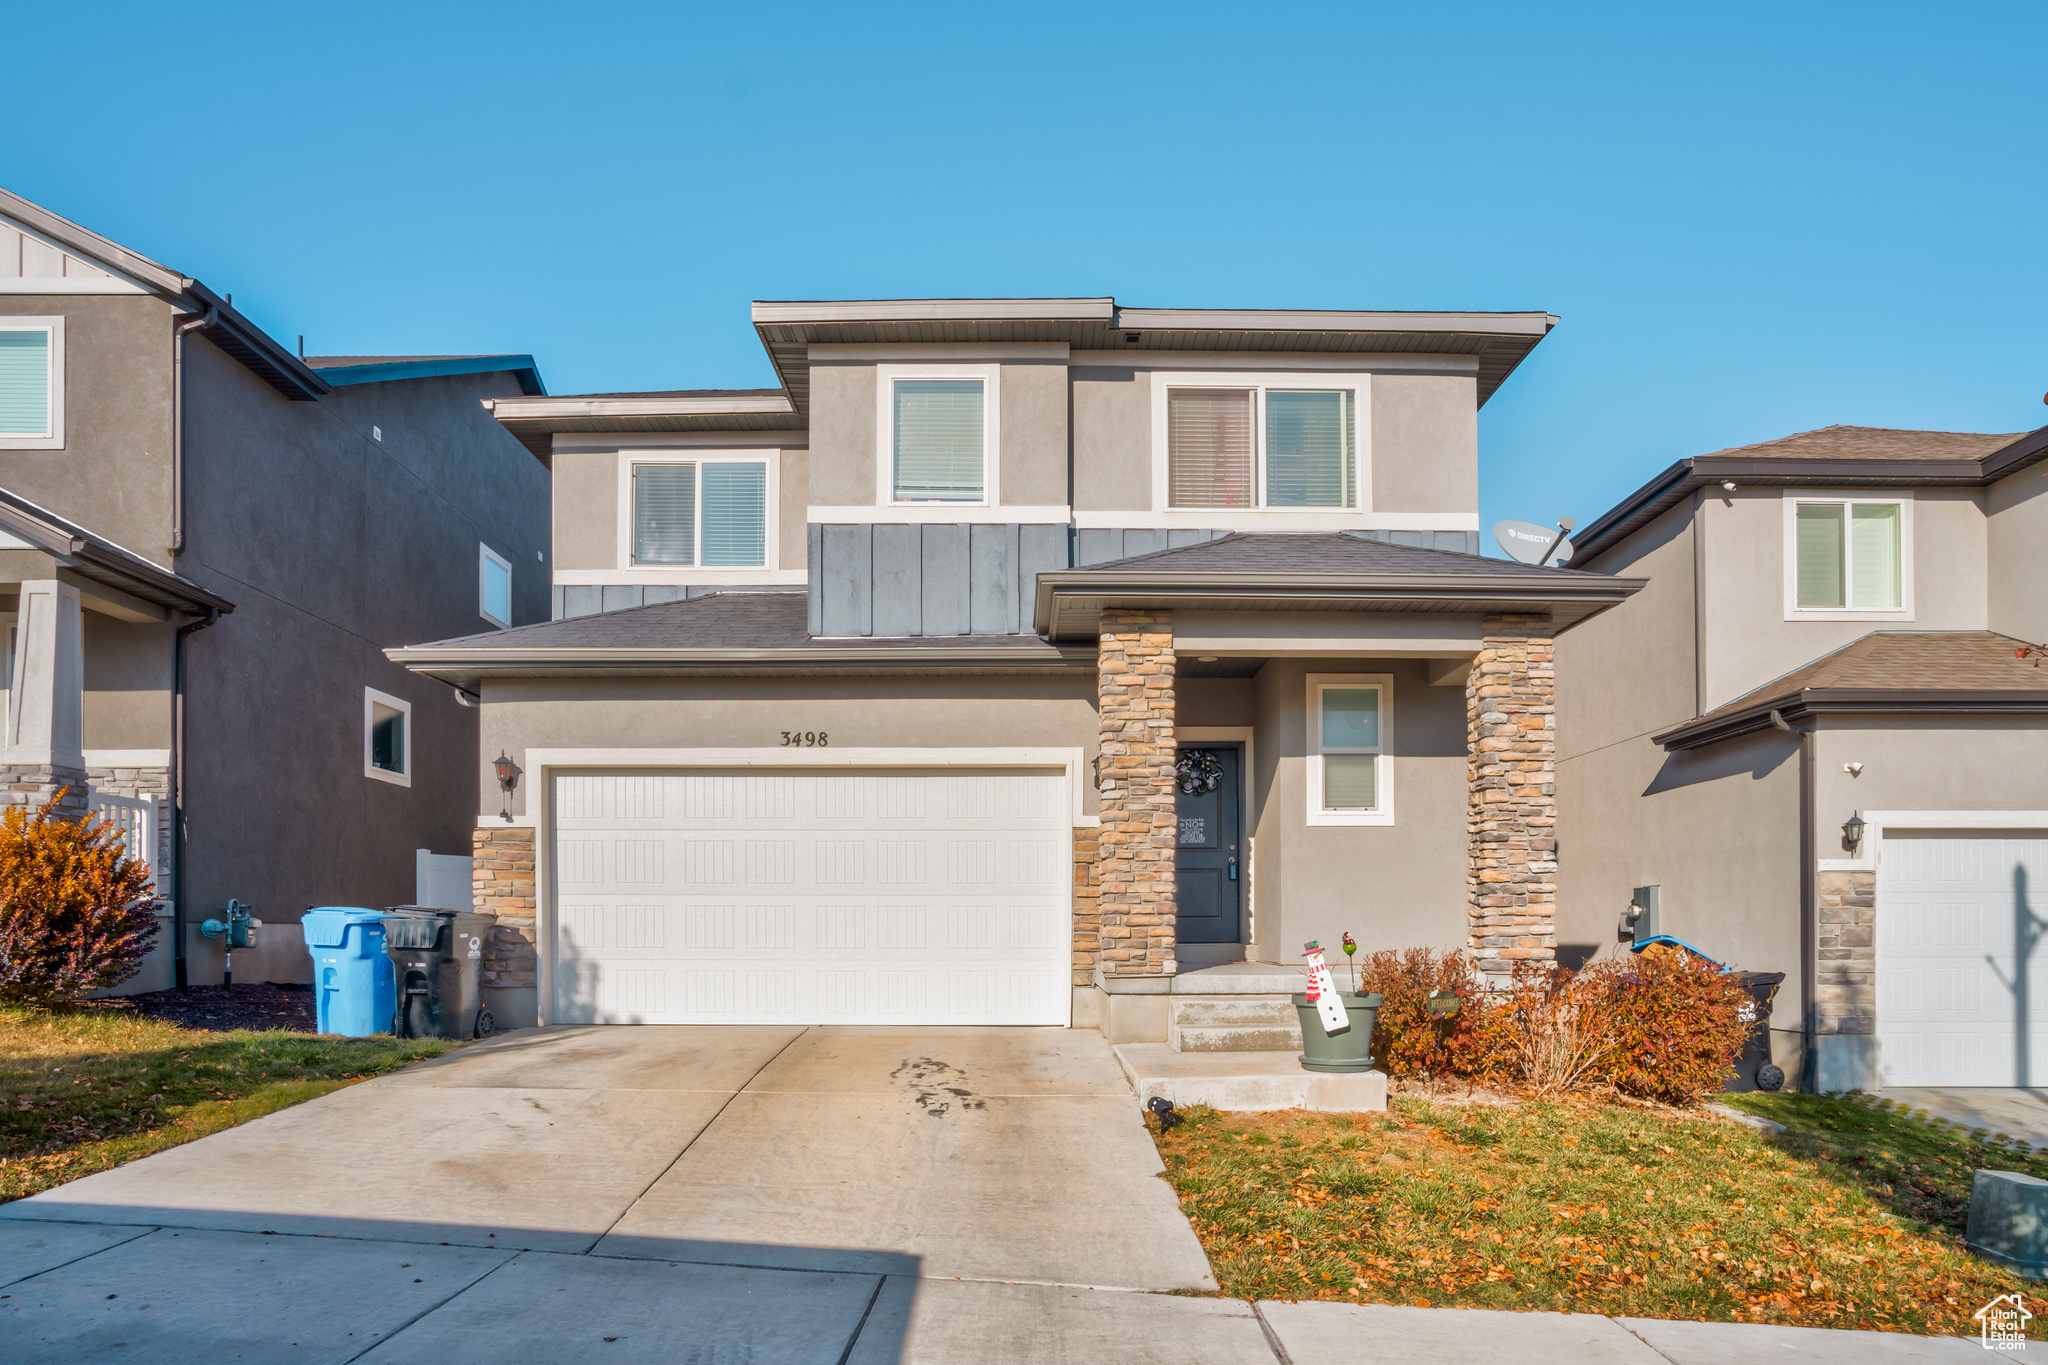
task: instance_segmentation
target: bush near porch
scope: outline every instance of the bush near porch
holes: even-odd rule
[[[1677,1105],[1693,1103],[1719,1091],[1747,1037],[1749,994],[1732,979],[1699,959],[1676,953],[1651,953],[1597,961],[1574,973],[1540,964],[1520,964],[1507,991],[1492,991],[1465,955],[1417,949],[1371,953],[1357,965],[1358,989],[1383,995],[1371,1046],[1391,1077],[1456,1078],[1483,1085],[1521,1082],[1548,1096],[1597,1088]],[[1447,991],[1457,995],[1457,1013],[1445,1018],[1428,1014],[1428,996]]]
[[[1188,1121],[1157,1138],[1167,1172],[1228,1296],[1601,1313],[1971,1335],[1971,1314],[1996,1295],[2030,1287],[1968,1254],[1961,1244],[1972,1170],[1989,1165],[2048,1177],[2048,1160],[1975,1144],[1906,1119],[1824,1096],[1729,1095],[1729,1101],[1788,1125],[1788,1135],[1771,1139],[1729,1121],[1656,1105],[1578,1098],[1485,1105],[1397,1097],[1386,1115],[1188,1113]]]
[[[400,1040],[387,1036],[348,1038],[283,1031],[190,1029],[105,1006],[50,1011],[0,1006],[0,1202],[14,1200],[224,1129],[459,1046],[445,1040]]]

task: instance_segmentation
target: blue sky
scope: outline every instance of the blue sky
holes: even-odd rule
[[[771,384],[746,314],[751,298],[1110,294],[1137,306],[1550,310],[1563,321],[1480,414],[1483,519],[1593,517],[1675,458],[1833,423],[2002,431],[2042,425],[2048,378],[2048,119],[2037,87],[2048,5],[1077,6],[279,5],[29,7],[10,16],[9,130],[0,144],[0,184],[223,290],[272,333],[316,353],[532,351],[552,392]]]

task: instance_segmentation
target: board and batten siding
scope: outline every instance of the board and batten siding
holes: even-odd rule
[[[1030,634],[1037,574],[1095,565],[1217,539],[1229,533],[1219,529],[1091,528],[1019,523],[813,524],[808,525],[809,632],[827,638]],[[1379,531],[1357,533],[1378,541],[1477,554],[1476,531]]]

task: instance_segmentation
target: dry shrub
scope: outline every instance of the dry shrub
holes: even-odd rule
[[[1516,1073],[1503,1014],[1493,1007],[1483,979],[1462,953],[1419,949],[1385,950],[1366,955],[1358,965],[1359,990],[1383,996],[1375,1021],[1373,1052],[1390,1076],[1457,1076],[1476,1081],[1498,1081]],[[1433,1017],[1426,1010],[1427,996],[1442,989],[1456,992],[1460,1004],[1457,1013],[1446,1020]]]
[[[1603,990],[1616,1046],[1602,1078],[1622,1093],[1677,1105],[1691,1105],[1719,1090],[1733,1070],[1751,1026],[1744,1018],[1752,999],[1735,978],[1688,954],[1647,952],[1622,961],[1595,964],[1605,981]]]
[[[20,805],[0,813],[0,1000],[43,1007],[73,1002],[91,990],[114,986],[135,974],[158,933],[154,898],[147,893],[147,865],[126,856],[115,828],[96,818],[73,821],[52,816],[61,792],[32,815]]]
[[[1596,971],[1573,973],[1542,964],[1519,963],[1515,966],[1511,991],[1495,1008],[1509,1017],[1508,1035],[1524,1080],[1541,1096],[1583,1090],[1606,1070],[1617,1048],[1617,1035],[1608,1008],[1607,974]]]

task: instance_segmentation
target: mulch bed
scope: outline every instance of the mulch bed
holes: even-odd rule
[[[262,983],[199,986],[127,996],[102,998],[86,1002],[86,1008],[136,1014],[196,1030],[284,1030],[311,1034],[315,1032],[315,998],[311,987],[293,987]]]

